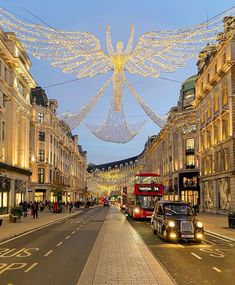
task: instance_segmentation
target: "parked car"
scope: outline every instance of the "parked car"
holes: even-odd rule
[[[182,239],[193,240],[199,242],[201,242],[204,237],[204,231],[203,224],[199,221],[197,219],[190,204],[185,202],[169,201],[158,201],[155,206],[154,212],[152,217],[151,222],[152,229],[154,234],[157,234],[167,241],[177,241]]]

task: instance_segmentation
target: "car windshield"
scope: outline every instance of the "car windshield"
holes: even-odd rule
[[[165,214],[168,215],[187,215],[192,216],[193,214],[192,208],[187,204],[166,204],[168,205],[164,205]]]
[[[144,208],[153,209],[154,208],[155,200],[154,201],[155,197],[153,196],[136,196],[136,205],[141,206],[139,207]]]

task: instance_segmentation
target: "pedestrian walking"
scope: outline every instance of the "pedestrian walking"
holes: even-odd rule
[[[38,204],[35,200],[32,206],[32,212],[34,220],[36,218],[38,218]]]
[[[24,201],[22,206],[23,212],[23,216],[26,217],[27,217],[28,205],[26,201]]]
[[[69,213],[71,213],[72,212],[73,204],[71,201],[69,204]]]

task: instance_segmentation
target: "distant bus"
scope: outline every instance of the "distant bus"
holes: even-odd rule
[[[155,203],[160,200],[163,195],[163,187],[162,180],[160,174],[156,173],[138,173],[135,178],[133,196],[134,200],[128,204],[128,208],[127,211],[128,215],[135,219],[144,219],[151,218],[154,208]]]

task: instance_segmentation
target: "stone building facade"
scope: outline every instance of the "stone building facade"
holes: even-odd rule
[[[56,100],[48,100],[45,94],[34,96],[34,90],[37,93],[36,83],[30,73],[31,62],[21,44],[13,33],[5,32],[0,29],[0,214],[4,214],[8,213],[10,208],[18,205],[21,201],[28,200],[34,200],[51,199],[49,188],[53,182],[59,183],[63,186],[62,199],[65,201],[75,200],[82,196],[86,186],[86,154],[78,144],[78,137],[71,134],[71,131],[65,123],[59,120],[56,114],[57,104]]]
[[[235,17],[228,17],[224,19],[224,33],[218,34],[218,44],[212,46],[208,46],[199,54],[198,69],[198,76],[196,84],[196,106],[198,110],[199,118],[199,150],[201,173],[200,183],[202,196],[202,206],[207,211],[222,213],[231,209],[235,210],[235,95],[235,38],[234,34],[235,22]]]
[[[81,199],[85,191],[86,173],[87,166],[86,157],[86,153],[78,143],[78,135],[73,136],[69,127],[57,117],[57,109],[58,105],[56,100],[48,100],[47,96],[42,88],[38,87],[31,90],[31,102],[32,106],[31,113],[30,155],[30,166],[32,170],[32,174],[29,186],[29,200],[43,201],[48,200],[52,201],[55,200],[55,193],[52,192],[53,188],[61,188],[61,197],[57,197],[64,202],[75,201]]]
[[[195,84],[196,76],[192,76],[184,82],[181,88],[178,105],[170,110],[168,114],[167,122],[165,126],[158,135],[150,137],[145,145],[145,149],[143,154],[144,160],[144,172],[159,172],[162,176],[164,187],[164,194],[165,198],[174,200],[179,199],[190,202],[193,204],[199,203],[200,199],[199,172],[199,160],[197,155],[198,145],[196,109],[192,103],[195,99]]]
[[[13,33],[9,33],[3,32],[0,28],[0,214],[8,213],[10,207],[16,205],[23,199],[25,199],[27,192],[27,185],[31,172],[29,162],[29,144],[30,122],[30,89],[35,87],[36,84],[29,71],[31,63],[24,49]]]

